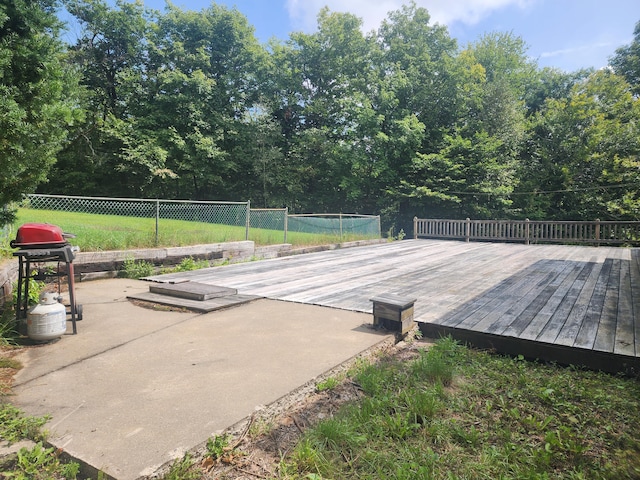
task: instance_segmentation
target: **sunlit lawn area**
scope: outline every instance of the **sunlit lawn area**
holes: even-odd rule
[[[158,226],[158,237],[156,243],[156,219],[121,216],[29,209],[20,209],[14,227],[14,231],[23,223],[38,222],[54,224],[60,227],[66,232],[76,235],[70,242],[84,251],[121,250],[140,248],[171,247],[239,241],[246,239],[246,227],[167,219],[160,219]],[[362,239],[367,237],[327,235],[295,232],[288,232],[286,242],[298,246],[318,245]],[[248,239],[255,242],[258,246],[284,243],[284,231],[250,228]]]

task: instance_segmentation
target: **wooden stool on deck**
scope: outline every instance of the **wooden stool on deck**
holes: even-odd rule
[[[381,326],[391,331],[398,332],[403,335],[409,332],[414,325],[414,304],[417,299],[388,294],[374,297],[370,299],[373,303],[374,326],[379,327]]]

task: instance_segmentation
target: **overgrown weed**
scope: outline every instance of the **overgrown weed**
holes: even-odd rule
[[[153,275],[155,271],[155,267],[152,263],[142,260],[137,260],[133,258],[128,258],[123,261],[122,275],[126,278],[135,279],[139,279],[148,276]]]
[[[9,443],[14,443],[26,439],[37,442],[45,440],[46,434],[41,431],[42,426],[48,421],[49,417],[33,417],[23,415],[22,411],[10,404],[1,402],[0,405],[0,437]]]
[[[58,451],[53,447],[46,447],[40,442],[29,448],[23,447],[15,454],[3,460],[2,466],[0,466],[0,474],[7,478],[13,478],[19,480],[40,480],[63,479],[69,480],[76,479],[80,469],[79,463],[71,462],[66,463],[60,460]]]

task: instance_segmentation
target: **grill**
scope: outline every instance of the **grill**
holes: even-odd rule
[[[67,239],[76,237],[74,235],[63,232],[61,228],[54,225],[43,223],[28,223],[21,226],[17,232],[16,239],[10,242],[11,248],[50,248],[61,247],[69,245]]]
[[[67,240],[76,236],[63,232],[59,226],[43,223],[28,223],[23,225],[18,229],[15,240],[10,241],[11,248],[19,248],[12,254],[19,258],[19,270],[17,290],[16,321],[19,327],[22,325],[21,321],[27,318],[29,291],[29,281],[32,277],[37,280],[44,280],[49,277],[56,277],[58,281],[58,294],[61,290],[61,278],[66,276],[67,280],[69,296],[68,314],[72,322],[73,334],[77,333],[76,321],[82,319],[82,306],[76,304],[75,294],[73,261],[77,250]],[[33,264],[47,263],[56,262],[58,266],[53,273],[47,270],[37,269],[37,274],[33,275],[34,271]],[[65,268],[60,267],[64,264]]]

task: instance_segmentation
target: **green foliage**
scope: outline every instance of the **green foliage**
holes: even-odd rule
[[[548,100],[540,111],[532,120],[535,134],[531,141],[536,143],[530,163],[523,167],[523,174],[527,179],[521,188],[530,190],[541,184],[545,190],[555,191],[554,194],[542,196],[523,196],[520,202],[521,211],[530,212],[532,218],[544,216],[553,219],[614,219],[637,220],[640,216],[640,200],[637,189],[640,146],[640,129],[638,121],[640,117],[640,101],[633,96],[629,85],[622,78],[607,71],[598,71],[573,86],[567,98]]]
[[[210,266],[208,261],[204,260],[194,260],[191,256],[182,260],[179,265],[177,265],[172,271],[179,272],[183,272],[196,270],[204,268],[208,268]]]
[[[14,443],[24,439],[29,439],[35,441],[40,441],[44,440],[44,435],[39,429],[48,421],[49,417],[32,417],[24,416],[19,409],[6,403],[0,404],[0,437],[10,443]]]
[[[640,20],[635,24],[634,32],[634,36],[633,40],[629,45],[623,46],[617,49],[614,56],[610,60],[610,64],[616,73],[624,77],[631,87],[635,95],[640,95]]]
[[[340,380],[338,378],[334,377],[328,377],[328,378],[320,382],[316,385],[316,389],[319,393],[320,392],[328,390],[332,390],[340,384]]]
[[[83,251],[125,250],[140,248],[169,247],[228,242],[245,240],[246,227],[165,219],[160,220],[158,242],[155,241],[155,219],[149,218],[131,217],[42,210],[20,209],[15,225],[31,222],[40,222],[44,219],[59,226],[65,231],[75,233],[77,237],[71,241]],[[316,234],[301,232],[288,232],[287,242],[297,246],[318,245],[370,238],[362,235]],[[280,244],[283,240],[283,231],[251,228],[249,239],[259,245]]]
[[[211,457],[212,460],[216,461],[220,459],[227,451],[229,447],[230,439],[230,435],[217,435],[212,437],[207,440],[206,449],[207,456]]]
[[[191,455],[187,453],[180,460],[173,463],[170,469],[163,478],[163,480],[196,480],[201,478],[201,472],[196,467]]]
[[[332,418],[323,421],[307,432],[280,467],[286,478],[305,478],[310,475],[326,478],[553,478],[563,479],[588,478],[602,479],[635,478],[640,474],[640,452],[638,402],[640,387],[636,379],[622,378],[600,373],[529,363],[521,357],[512,358],[466,349],[449,337],[420,352],[414,360],[402,362],[386,357],[374,365],[361,366],[354,379],[366,396],[356,403],[344,405]]]
[[[30,449],[26,448],[21,448],[18,452],[14,463],[10,471],[3,471],[2,474],[5,478],[13,478],[17,480],[48,480],[53,478],[74,479],[77,477],[80,468],[79,464],[75,462],[63,463],[59,460],[55,447],[47,448],[43,447],[42,443],[38,443]]]
[[[17,339],[20,335],[16,324],[15,313],[14,309],[5,309],[0,316],[0,345],[15,345]]]
[[[125,278],[138,279],[148,276],[155,274],[155,268],[153,264],[149,262],[141,260],[136,260],[133,258],[127,258],[123,263],[122,273]]]
[[[3,5],[0,42],[0,105],[4,114],[0,123],[0,205],[7,205],[48,177],[40,191],[107,196],[207,199],[250,199],[255,206],[287,206],[293,211],[382,213],[384,229],[409,230],[413,216],[601,220],[640,218],[637,178],[639,108],[638,87],[638,25],[630,45],[619,48],[611,60],[613,71],[564,73],[550,69],[539,70],[521,37],[508,32],[488,32],[460,50],[444,26],[432,23],[428,10],[411,2],[390,13],[377,30],[363,35],[361,20],[351,14],[321,10],[314,33],[294,32],[284,44],[272,40],[267,49],[259,44],[247,19],[239,11],[215,4],[196,12],[169,4],[163,12],[146,9],[141,1],[64,0],[65,6],[83,28],[78,40],[66,53],[60,40],[54,0]],[[78,90],[74,72],[79,72],[84,90]],[[0,217],[12,216],[10,207]]]
[[[39,281],[32,277],[28,278],[28,305],[34,305],[38,303],[40,294],[43,290],[45,286],[45,282]],[[17,306],[17,280],[12,286],[13,304]]]
[[[22,366],[20,362],[14,359],[10,358],[8,358],[0,357],[0,368],[8,368],[17,370],[21,368]]]
[[[3,259],[12,257],[14,249],[10,247],[10,240],[8,237],[4,238],[1,238],[2,236],[1,230],[0,229],[0,262]]]

